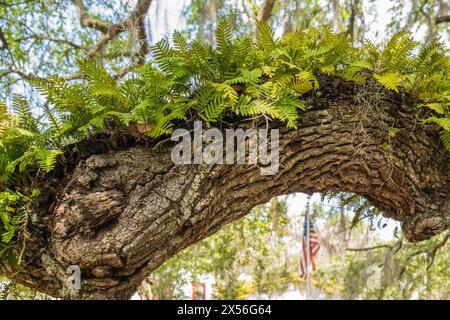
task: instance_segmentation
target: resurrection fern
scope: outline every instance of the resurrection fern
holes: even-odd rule
[[[353,47],[345,35],[335,35],[329,28],[301,30],[286,34],[280,39],[275,38],[273,30],[265,23],[259,23],[256,38],[245,36],[234,37],[232,28],[224,19],[217,24],[215,47],[198,40],[190,42],[181,33],[175,32],[171,41],[163,39],[151,47],[152,61],[137,68],[124,80],[115,79],[103,66],[89,60],[79,61],[79,68],[84,81],[68,82],[55,75],[48,80],[36,79],[31,81],[45,99],[42,116],[36,117],[25,99],[15,95],[9,111],[4,104],[0,104],[0,148],[1,192],[18,189],[30,193],[30,181],[38,173],[51,171],[59,160],[63,161],[63,148],[97,133],[136,133],[156,138],[170,134],[177,123],[203,120],[207,126],[220,125],[226,115],[233,114],[258,121],[279,120],[292,128],[296,128],[299,116],[305,105],[304,96],[319,89],[318,76],[323,75],[361,84],[373,77],[386,89],[401,94],[408,92],[414,96],[419,107],[427,108],[427,118],[422,120],[425,125],[432,123],[440,127],[443,144],[450,153],[449,77],[450,61],[446,48],[436,40],[420,50],[410,34],[402,31],[396,34],[382,47],[367,41],[358,47]],[[14,232],[6,217],[2,220],[4,232],[9,232],[5,239],[9,239]]]
[[[173,33],[172,44],[164,38],[152,47],[153,61],[136,69],[133,76],[124,81],[119,81],[108,73],[105,68],[89,60],[79,62],[81,73],[86,81],[71,84],[58,77],[52,77],[49,81],[32,80],[46,100],[44,108],[46,119],[34,119],[25,101],[15,98],[13,105],[13,112],[7,126],[2,125],[2,148],[8,148],[11,159],[7,156],[1,159],[4,179],[17,168],[24,169],[28,164],[36,163],[45,171],[51,170],[63,146],[99,132],[109,132],[138,125],[143,128],[140,133],[155,137],[171,133],[176,121],[190,121],[196,118],[202,119],[208,126],[221,121],[222,115],[228,110],[238,115],[254,118],[261,116],[284,121],[288,127],[296,127],[299,110],[303,108],[302,95],[319,88],[317,75],[321,73],[363,84],[369,71],[373,72],[375,79],[388,90],[398,92],[408,91],[416,95],[422,106],[428,107],[435,114],[424,120],[424,124],[434,122],[448,132],[449,111],[448,94],[449,85],[448,72],[450,68],[449,57],[443,45],[435,40],[414,55],[417,44],[408,32],[403,31],[396,34],[381,48],[370,42],[365,42],[359,47],[352,47],[344,35],[335,35],[329,28],[301,30],[286,34],[280,39],[275,39],[273,30],[265,23],[259,23],[255,41],[249,36],[233,37],[232,27],[224,20],[220,20],[216,32],[216,48],[197,40],[190,43],[180,32]]]

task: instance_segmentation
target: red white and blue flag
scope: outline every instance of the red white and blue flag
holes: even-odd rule
[[[318,236],[313,223],[312,220],[309,220],[309,241],[310,247],[309,254],[310,256],[309,261],[313,271],[316,271],[315,257],[319,251],[320,247],[318,240]],[[300,264],[301,274],[300,274],[302,278],[306,278],[307,252],[307,234],[308,236],[306,221],[305,221],[303,230],[302,245],[302,254]],[[310,271],[309,267],[307,271]]]

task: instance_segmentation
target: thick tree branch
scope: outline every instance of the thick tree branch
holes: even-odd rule
[[[144,17],[147,13],[151,4],[152,0],[138,0],[138,2],[134,10],[132,11],[127,19],[127,23],[132,23]]]
[[[148,36],[145,27],[145,17],[148,11],[151,4],[151,0],[140,0],[137,5],[134,11],[130,15],[127,22],[130,30],[135,30],[139,43],[139,50],[137,55],[138,59],[137,64],[142,64],[144,61],[144,57],[149,51]]]
[[[147,34],[145,29],[144,18],[146,16],[140,16],[137,21],[137,30],[140,48],[138,54],[138,59],[137,63],[142,65],[145,61],[144,59],[145,55],[149,52],[149,47]]]

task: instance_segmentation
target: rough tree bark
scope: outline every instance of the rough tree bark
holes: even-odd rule
[[[406,238],[412,241],[424,240],[450,227],[450,161],[433,127],[423,127],[417,120],[417,108],[406,102],[403,95],[388,94],[371,82],[364,86],[354,87],[339,81],[321,85],[321,92],[307,98],[308,109],[301,112],[296,130],[280,127],[280,170],[275,176],[262,176],[258,167],[247,165],[174,165],[169,157],[173,142],[156,143],[143,141],[122,144],[114,137],[97,137],[80,145],[76,161],[66,167],[64,172],[48,177],[42,183],[43,196],[29,208],[40,216],[40,224],[33,227],[33,239],[26,248],[26,264],[17,270],[10,266],[3,266],[2,272],[14,277],[16,281],[57,297],[91,299],[105,298],[112,299],[129,298],[136,290],[142,279],[180,250],[214,233],[224,225],[246,215],[254,206],[267,202],[274,196],[296,192],[310,193],[337,190],[361,194],[383,211],[385,216],[401,221]],[[66,270],[69,265],[79,265],[82,271],[82,290],[66,290]],[[388,130],[393,127],[400,129],[394,138],[389,137]]]

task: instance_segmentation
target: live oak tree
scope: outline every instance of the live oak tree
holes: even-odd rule
[[[347,191],[363,196],[386,216],[402,222],[405,237],[412,242],[427,239],[447,229],[450,224],[450,124],[448,98],[450,61],[445,47],[436,39],[420,49],[407,31],[398,32],[381,46],[366,41],[353,46],[347,33],[335,34],[327,27],[294,31],[277,40],[267,23],[257,22],[256,37],[247,35],[233,36],[231,25],[221,19],[215,31],[215,47],[201,40],[188,41],[181,33],[173,33],[172,45],[165,38],[149,49],[143,19],[151,2],[142,0],[126,14],[109,23],[91,14],[82,1],[73,1],[82,26],[101,33],[86,47],[64,40],[70,50],[83,50],[76,73],[68,76],[49,76],[20,70],[25,56],[16,54],[23,49],[10,31],[2,27],[1,39],[6,69],[1,72],[7,77],[15,75],[30,82],[40,93],[43,101],[15,95],[1,106],[0,148],[1,188],[0,209],[2,241],[0,267],[1,273],[20,283],[57,297],[72,298],[129,298],[143,279],[180,250],[214,233],[224,225],[245,215],[254,207],[278,195],[299,192]],[[175,165],[169,157],[174,143],[167,139],[174,128],[192,129],[194,119],[219,128],[276,128],[280,130],[280,171],[274,176],[261,176],[259,168],[249,165]],[[67,290],[66,271],[71,264],[81,267],[82,290]],[[122,58],[131,57],[132,65],[104,66],[108,55]],[[124,51],[108,52],[111,47],[120,48],[125,34],[136,41]],[[29,35],[37,41],[46,41],[42,35]],[[152,58],[146,60],[146,54],[151,48]],[[50,43],[62,39],[49,38]],[[45,6],[38,12],[46,14]]]

